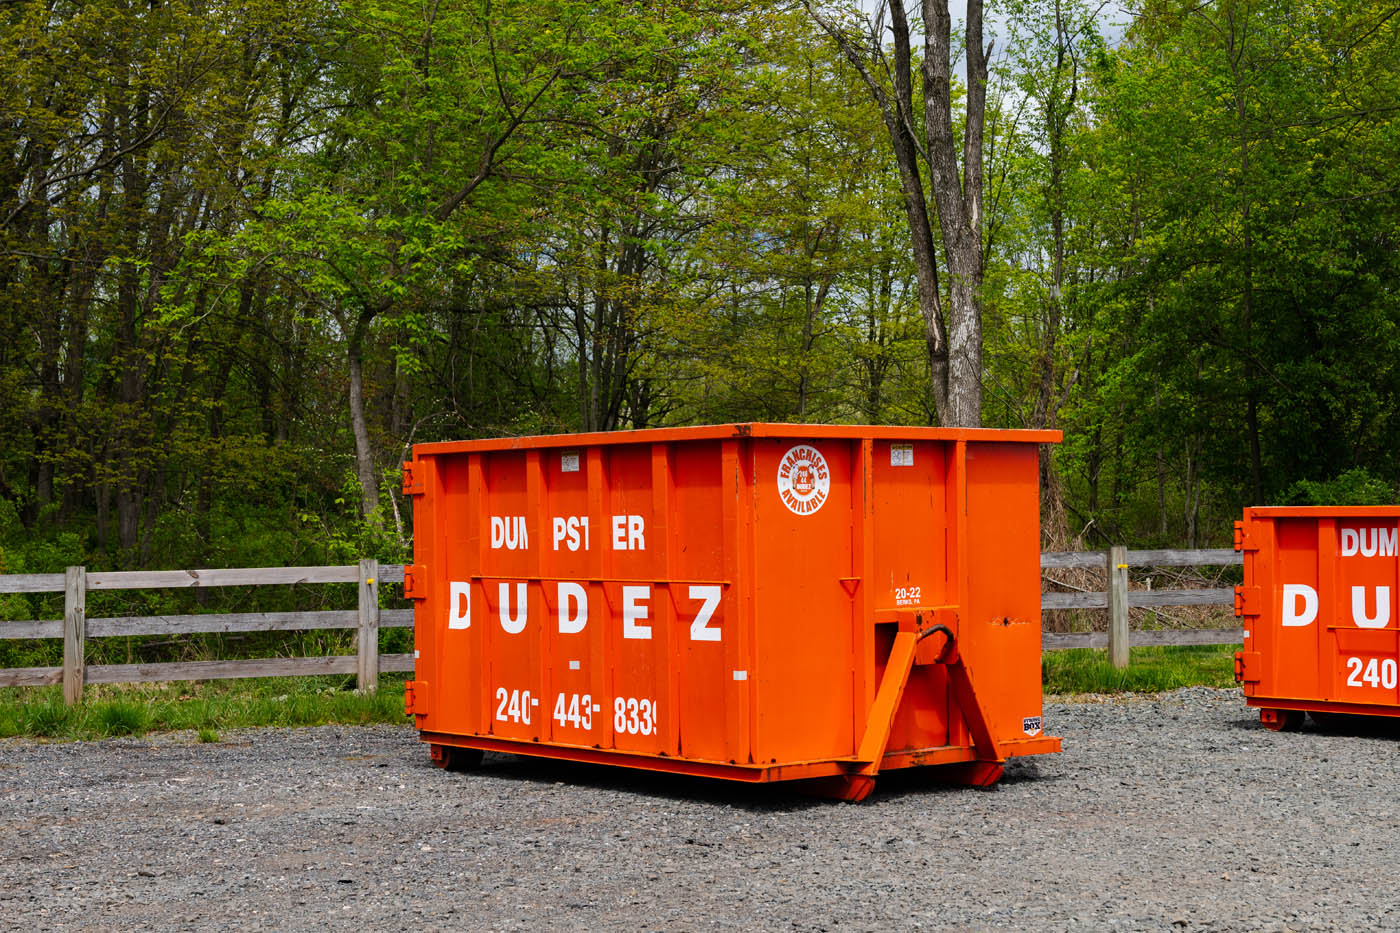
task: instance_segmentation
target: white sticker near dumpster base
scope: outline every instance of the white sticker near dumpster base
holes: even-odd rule
[[[1033,737],[1041,733],[1042,729],[1042,717],[1037,716],[1035,717],[1027,717],[1023,719],[1022,727],[1025,734],[1029,737]]]

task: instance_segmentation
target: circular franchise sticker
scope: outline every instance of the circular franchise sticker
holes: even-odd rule
[[[814,513],[820,509],[828,497],[830,486],[830,475],[825,459],[816,448],[805,444],[791,447],[780,460],[777,477],[777,486],[780,498],[788,509],[798,515],[806,515]]]

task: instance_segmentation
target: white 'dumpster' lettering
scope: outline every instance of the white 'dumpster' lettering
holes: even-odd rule
[[[1351,590],[1352,602],[1352,619],[1359,628],[1374,629],[1386,628],[1390,619],[1390,586],[1376,586],[1376,616],[1370,617],[1366,610],[1366,586],[1353,586]]]
[[[1344,557],[1360,555],[1364,557],[1383,556],[1396,556],[1397,548],[1397,537],[1400,537],[1400,528],[1370,527],[1368,528],[1342,528],[1340,532],[1340,554]]]
[[[1285,627],[1299,627],[1308,625],[1315,620],[1318,610],[1318,595],[1315,589],[1310,586],[1301,584],[1285,584],[1283,588],[1281,625]],[[1298,605],[1299,599],[1303,600],[1301,610]]]
[[[516,584],[517,613],[512,615],[510,604],[510,584],[504,582],[499,584],[499,616],[501,625],[504,631],[510,634],[518,634],[524,630],[527,620],[528,609],[527,584],[522,582]]]
[[[449,587],[448,629],[466,629],[470,627],[471,603],[471,586],[469,582],[451,581]]]
[[[588,619],[588,601],[587,592],[583,586],[575,582],[562,581],[558,585],[558,631],[562,634],[577,634],[585,629]]]
[[[490,520],[491,536],[491,549],[527,550],[529,546],[528,535],[528,528],[525,516],[492,516]]]

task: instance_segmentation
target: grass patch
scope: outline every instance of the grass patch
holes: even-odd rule
[[[150,720],[149,714],[145,705],[131,700],[114,700],[97,705],[89,710],[92,727],[106,736],[140,735],[146,731]]]
[[[38,701],[22,705],[8,722],[24,734],[42,737],[58,738],[69,735],[80,717],[80,712],[63,704],[61,695],[42,698]]]
[[[1135,647],[1130,650],[1130,665],[1122,670],[1112,667],[1106,652],[1089,649],[1071,649],[1044,652],[1042,659],[1042,683],[1045,692],[1053,694],[1088,693],[1157,692],[1192,686],[1230,687],[1235,685],[1233,656],[1238,647],[1233,645]]]
[[[378,692],[366,695],[354,692],[354,677],[275,678],[163,684],[89,686],[83,704],[74,708],[63,705],[60,687],[0,689],[0,737],[23,736],[78,740],[169,731],[194,731],[201,742],[219,742],[221,733],[231,729],[377,723],[408,724],[403,708],[403,675],[382,675]]]

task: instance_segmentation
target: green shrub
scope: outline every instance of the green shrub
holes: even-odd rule
[[[1284,496],[1286,505],[1346,505],[1365,506],[1394,504],[1397,500],[1396,491],[1384,481],[1364,468],[1354,468],[1326,481],[1301,480],[1293,484]]]

